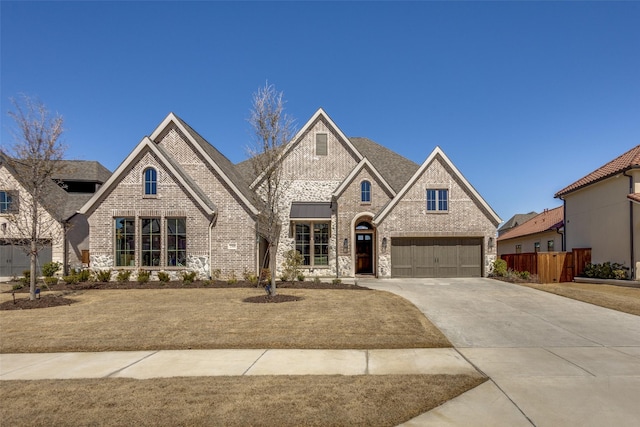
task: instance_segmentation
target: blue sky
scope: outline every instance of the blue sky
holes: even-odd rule
[[[65,117],[68,158],[98,160],[113,171],[143,137],[149,134],[172,110],[234,162],[244,161],[251,136],[247,122],[253,93],[268,80],[284,93],[288,111],[302,125],[322,106],[346,135],[367,137],[421,164],[435,146],[439,146],[505,221],[515,214],[559,206],[552,194],[640,143],[640,2],[118,2],[1,2],[1,71],[0,100],[2,145],[10,142],[9,98],[24,93],[37,98]]]

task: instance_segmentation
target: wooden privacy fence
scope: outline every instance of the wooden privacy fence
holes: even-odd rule
[[[569,252],[544,252],[512,254],[505,254],[500,257],[507,262],[507,268],[517,271],[527,271],[538,276],[540,283],[549,283],[568,282],[573,281],[574,276],[581,275],[586,265],[591,262],[591,248],[579,248]]]

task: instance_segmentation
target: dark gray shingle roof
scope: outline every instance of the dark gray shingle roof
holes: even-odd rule
[[[393,189],[397,192],[401,189],[419,168],[421,166],[414,162],[367,138],[357,137],[350,137],[349,139],[359,152],[368,159]]]
[[[96,182],[101,184],[107,181],[111,175],[110,171],[97,161],[77,160],[59,160],[59,168],[52,177],[53,179],[67,181],[83,181]]]

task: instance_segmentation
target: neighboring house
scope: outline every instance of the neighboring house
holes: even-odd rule
[[[486,275],[496,253],[494,238],[500,219],[437,146],[421,166],[365,138],[347,138],[323,110],[319,109],[286,146],[279,160],[283,175],[282,232],[276,262],[281,267],[286,252],[294,248],[303,255],[303,272],[306,276],[347,277],[363,274],[385,277],[445,277]],[[263,264],[266,246],[257,222],[262,203],[259,198],[262,176],[255,177],[250,159],[235,166],[182,120],[171,112],[152,134],[140,142],[104,185],[80,211],[90,225],[91,267],[163,270],[175,275],[185,270],[197,271],[202,278],[220,270],[222,277],[258,272]]]
[[[563,220],[563,206],[552,209],[545,209],[542,213],[535,215],[527,221],[505,232],[498,237],[497,242],[497,249],[499,257],[504,254],[562,251],[564,221]]]
[[[516,214],[504,223],[498,230],[498,237],[510,230],[524,223],[539,214],[533,211],[526,214]]]
[[[591,248],[591,259],[593,263],[614,262],[623,264],[628,267],[631,278],[640,279],[640,192],[640,144],[556,193],[555,197],[563,200],[565,212],[565,249],[570,252],[573,248]]]
[[[88,229],[79,218],[70,218],[93,194],[110,175],[109,171],[96,161],[83,161],[63,160],[58,162],[57,171],[48,184],[42,200],[37,201],[40,213],[39,220],[41,227],[42,248],[38,257],[38,270],[46,262],[57,261],[68,267],[82,268],[82,249],[88,250]],[[0,153],[0,278],[5,279],[22,275],[30,266],[28,245],[24,231],[31,224],[30,213],[30,199],[23,185],[23,178],[28,172],[21,161],[8,158]]]

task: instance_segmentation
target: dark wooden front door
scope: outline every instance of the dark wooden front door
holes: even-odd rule
[[[356,274],[373,274],[373,233],[364,233],[362,234],[356,234]]]

